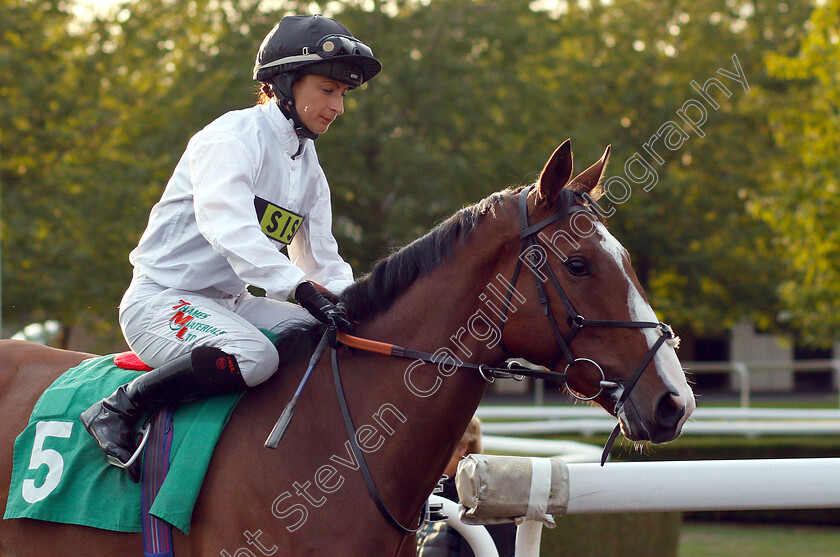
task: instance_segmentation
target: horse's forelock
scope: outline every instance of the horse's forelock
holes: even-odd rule
[[[572,206],[588,204],[577,194],[582,193],[586,190],[579,187],[573,182],[560,190],[556,200],[556,210],[562,214],[566,214]],[[597,202],[603,194],[603,190],[598,186],[590,191],[586,192],[591,199]],[[600,222],[606,224],[605,220],[598,211],[593,211],[596,219]]]

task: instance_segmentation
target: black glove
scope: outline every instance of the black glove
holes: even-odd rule
[[[334,329],[340,330],[349,334],[353,334],[354,330],[354,326],[342,309],[331,302],[318,291],[311,282],[306,281],[298,285],[295,291],[294,296],[301,306],[322,323],[326,324]]]

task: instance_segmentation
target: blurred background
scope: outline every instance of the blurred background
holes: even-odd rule
[[[250,78],[259,42],[283,14],[320,13],[337,17],[374,50],[384,67],[382,74],[346,99],[346,112],[316,144],[332,189],[336,235],[343,255],[361,276],[380,258],[417,237],[460,208],[504,187],[532,182],[557,144],[571,137],[579,171],[595,161],[608,143],[613,149],[607,175],[619,177],[604,204],[614,210],[608,225],[628,250],[654,310],[682,336],[681,356],[702,399],[746,407],[763,397],[770,404],[837,407],[840,348],[840,50],[840,1],[644,0],[350,0],[346,1],[158,0],[119,2],[80,0],[2,0],[0,14],[0,174],[2,337],[28,338],[60,347],[99,352],[124,349],[116,318],[117,304],[132,275],[128,257],[190,136],[225,111],[253,105],[258,87]],[[489,402],[554,403],[552,391],[526,382],[491,390]]]
[[[316,145],[334,195],[335,231],[343,253],[358,273],[462,207],[506,186],[532,182],[553,148],[570,137],[580,170],[595,161],[608,143],[613,147],[608,175],[622,176],[635,154],[658,173],[654,188],[626,180],[632,192],[616,186],[610,228],[625,245],[655,310],[681,334],[684,359],[718,359],[730,356],[733,327],[746,323],[757,333],[781,333],[789,338],[794,355],[828,355],[840,331],[840,204],[836,148],[840,134],[840,39],[838,2],[663,1],[364,0],[341,2],[257,2],[250,0],[176,0],[117,3],[86,0],[5,0],[0,6],[0,185],[2,196],[2,326],[6,337],[32,323],[56,320],[61,324],[60,345],[71,345],[80,326],[90,333],[80,347],[97,350],[117,341],[116,306],[131,277],[127,258],[189,137],[223,112],[253,105],[257,86],[250,77],[259,41],[287,13],[323,13],[336,16],[372,47],[385,66],[381,76],[347,98],[346,112]],[[698,134],[676,114],[691,99],[706,106],[707,117]],[[663,128],[670,121],[685,130],[666,147]],[[717,70],[735,73],[735,55],[749,89]],[[707,99],[691,85],[703,87],[711,77],[727,88],[707,84]]]

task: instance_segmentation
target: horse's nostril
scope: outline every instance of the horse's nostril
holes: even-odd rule
[[[679,402],[676,396],[670,392],[662,396],[657,404],[655,416],[657,425],[663,428],[675,428],[685,414],[685,406]]]

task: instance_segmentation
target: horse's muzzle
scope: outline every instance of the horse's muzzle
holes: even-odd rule
[[[618,413],[622,431],[627,438],[632,441],[649,441],[657,444],[672,441],[679,437],[683,425],[694,410],[695,406],[693,398],[686,400],[675,392],[665,392],[656,402],[649,412],[640,411],[632,396],[627,401],[624,406]]]

